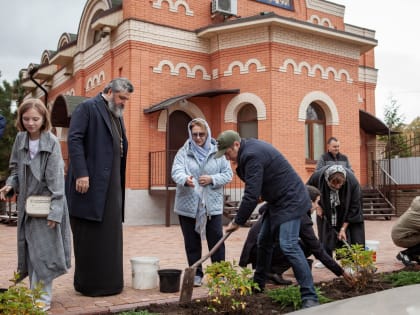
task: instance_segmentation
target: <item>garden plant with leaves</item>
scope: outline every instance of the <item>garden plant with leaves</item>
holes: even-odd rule
[[[252,271],[248,268],[240,268],[235,262],[221,261],[208,266],[205,271],[206,280],[206,285],[209,289],[208,293],[209,309],[217,313],[241,311],[246,308],[245,296],[251,295],[254,289],[258,289],[258,285],[252,280]]]
[[[293,286],[288,286],[284,288],[278,288],[271,290],[267,291],[267,295],[273,300],[278,303],[279,303],[282,309],[291,306],[296,310],[301,309],[302,303],[300,291],[300,287],[295,285],[291,285]],[[324,296],[322,291],[317,287],[315,287],[316,293],[321,304],[331,302],[332,300]]]
[[[42,285],[40,282],[35,289],[30,289],[23,283],[18,281],[20,278],[18,273],[15,272],[13,279],[9,280],[13,283],[6,291],[0,293],[0,314],[9,315],[37,315],[46,314],[40,307],[36,302],[41,296],[44,292],[42,290]]]
[[[355,278],[354,286],[356,290],[360,290],[365,288],[369,282],[373,279],[373,275],[377,269],[373,260],[373,251],[369,250],[365,250],[364,246],[357,244],[353,244],[348,246],[344,246],[336,250],[336,257],[340,262],[343,268],[353,274],[354,280]]]

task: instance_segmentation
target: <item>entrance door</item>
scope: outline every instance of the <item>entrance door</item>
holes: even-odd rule
[[[185,142],[188,138],[188,132],[187,128],[188,124],[192,119],[189,115],[182,111],[177,110],[170,114],[169,119],[169,135],[168,133],[169,149],[170,151],[174,150],[177,151]]]
[[[170,186],[175,185],[170,175],[174,158],[178,150],[183,146],[185,142],[188,138],[188,132],[187,128],[188,124],[192,119],[189,115],[182,111],[177,110],[171,113],[169,117],[168,131],[168,139],[169,159],[167,167],[168,173],[170,180]]]

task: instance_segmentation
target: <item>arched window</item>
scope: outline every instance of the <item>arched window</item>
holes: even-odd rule
[[[96,30],[90,29],[89,32],[93,34],[89,35],[92,36],[92,41],[91,45],[93,45],[97,43],[101,40],[101,36],[102,34],[101,30]],[[104,10],[100,9],[97,11],[96,11],[92,18],[91,23],[91,24],[98,19],[99,16],[103,14]]]
[[[308,162],[318,160],[320,156],[324,153],[325,147],[325,116],[324,112],[320,106],[315,103],[311,103],[308,107],[306,112],[305,129],[305,156]]]
[[[258,138],[258,127],[257,112],[255,107],[251,104],[247,104],[241,108],[238,113],[237,121],[238,125],[238,132],[242,138]]]

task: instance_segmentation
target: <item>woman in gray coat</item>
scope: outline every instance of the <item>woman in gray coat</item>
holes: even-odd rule
[[[17,240],[18,244],[18,266],[17,270],[21,279],[29,275],[31,290],[39,283],[42,283],[42,291],[46,293],[35,303],[44,310],[49,310],[52,297],[52,280],[68,271],[71,263],[71,253],[70,230],[68,212],[64,192],[64,166],[59,141],[49,130],[51,126],[48,110],[39,99],[28,99],[21,104],[18,110],[17,127],[20,131],[16,137],[10,160],[10,169],[11,173],[4,187],[0,189],[0,199],[4,200],[6,196],[17,192],[18,228]],[[50,212],[47,217],[37,218],[28,216],[25,211],[26,198],[32,195],[40,195],[51,196]]]
[[[184,238],[184,243],[188,261],[190,266],[200,259],[202,252],[201,241],[207,239],[208,248],[211,249],[223,235],[222,223],[223,201],[223,186],[232,180],[232,173],[230,164],[225,158],[215,159],[215,154],[217,150],[215,141],[211,136],[210,128],[205,120],[196,117],[188,125],[189,138],[176,154],[172,168],[172,178],[177,183],[174,210],[179,216],[180,225]],[[223,244],[211,257],[212,262],[217,262],[225,259],[225,249]],[[195,287],[201,285],[203,275],[202,266],[198,266],[194,282]]]

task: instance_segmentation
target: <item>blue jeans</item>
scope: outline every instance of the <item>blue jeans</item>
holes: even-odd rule
[[[281,224],[279,228],[279,238],[280,248],[292,266],[295,277],[300,287],[302,301],[307,300],[311,300],[318,301],[318,299],[313,282],[312,274],[304,254],[298,242],[299,241],[300,219],[294,219]],[[258,239],[257,264],[254,276],[254,281],[258,283],[261,289],[265,288],[266,273],[270,270],[274,239],[274,238],[271,232],[271,226],[269,217],[265,217],[263,221]]]

